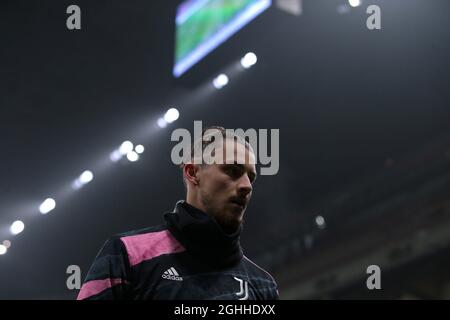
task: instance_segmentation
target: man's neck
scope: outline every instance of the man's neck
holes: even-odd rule
[[[187,194],[186,199],[186,203],[204,212],[209,214],[206,210],[206,209],[201,203],[195,196],[191,194]]]

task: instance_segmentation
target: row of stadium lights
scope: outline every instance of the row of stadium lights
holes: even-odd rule
[[[257,63],[257,56],[252,52],[248,52],[240,61],[241,65],[244,69],[248,69],[250,68]],[[222,73],[215,78],[213,79],[212,83],[215,88],[219,90],[228,85],[229,81],[229,79],[227,75]]]
[[[145,150],[144,146],[139,144],[139,145],[134,146],[131,141],[125,141],[109,155],[112,162],[117,162],[126,157],[131,162],[135,162],[139,160],[140,156]],[[164,128],[168,125],[176,121],[179,117],[179,111],[175,108],[170,108],[162,117],[157,120],[157,124],[160,128]],[[86,170],[72,183],[72,187],[75,191],[80,189],[89,183],[94,179],[94,175],[91,170]],[[44,215],[47,214],[56,208],[56,201],[52,198],[48,198],[43,201],[39,207],[40,213]],[[257,63],[257,58],[255,54],[249,51],[240,61],[241,64],[244,69],[248,69]],[[225,74],[221,74],[212,80],[212,84],[218,91],[229,84],[229,77]],[[12,223],[10,227],[10,233],[13,235],[18,235],[25,229],[25,225],[22,221],[18,220]],[[4,255],[11,246],[11,242],[8,240],[4,240],[0,245],[0,255]]]
[[[359,6],[360,4],[361,6],[361,0],[348,0],[350,6],[355,7]]]
[[[119,147],[110,154],[110,160],[115,163],[125,157],[131,162],[135,162],[139,159],[139,155],[143,153],[145,149],[143,145],[138,145],[134,146],[132,142],[128,141],[124,141]],[[91,170],[86,170],[72,183],[72,187],[75,191],[80,189],[89,183],[94,179],[94,175]],[[39,212],[44,215],[45,215],[55,209],[56,205],[55,199],[51,198],[47,198],[39,205]],[[10,227],[10,233],[13,235],[17,235],[24,231],[25,225],[23,221],[17,220],[12,223]],[[174,108],[168,110],[162,119],[165,121],[166,125],[177,120],[179,115],[178,111]],[[10,240],[4,240],[0,245],[0,255],[5,254],[11,245]]]

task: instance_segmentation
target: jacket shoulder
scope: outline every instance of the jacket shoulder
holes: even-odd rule
[[[131,236],[141,235],[143,234],[157,232],[167,230],[167,227],[164,225],[157,225],[155,226],[147,227],[135,230],[128,231],[115,234],[110,237],[111,240],[119,240],[119,239]]]
[[[251,260],[246,256],[244,255],[243,259],[248,268],[254,273],[260,277],[267,279],[276,284],[276,282],[272,275],[264,269]]]
[[[244,255],[243,261],[246,267],[250,274],[255,280],[258,279],[257,283],[259,283],[260,289],[262,293],[262,299],[267,300],[279,300],[279,294],[278,287],[277,283],[271,274]]]
[[[168,255],[185,251],[184,247],[178,242],[168,229],[166,225],[157,225],[159,226],[150,227],[128,232],[117,234],[112,237],[112,241],[124,248],[131,268],[143,262],[147,262],[164,255]]]

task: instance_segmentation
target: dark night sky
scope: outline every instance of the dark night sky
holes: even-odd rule
[[[204,93],[201,89],[219,69],[212,69],[203,83],[187,86],[171,79],[176,1],[118,1],[114,0],[78,1],[4,1],[0,5],[0,128],[1,150],[0,187],[0,240],[10,239],[13,243],[9,252],[0,258],[0,298],[72,298],[76,294],[65,289],[65,267],[77,263],[85,273],[105,239],[112,234],[161,223],[163,212],[172,209],[176,201],[185,197],[180,172],[170,161],[170,132],[177,127],[192,130],[194,119],[230,128],[280,128],[280,170],[277,175],[260,177],[255,186],[254,197],[249,209],[242,241],[247,254],[252,258],[266,246],[277,241],[309,215],[302,209],[328,194],[382,170],[387,158],[397,159],[450,132],[450,29],[448,17],[450,2],[445,0],[370,1],[382,7],[382,30],[370,32],[365,26],[365,4],[344,15],[336,12],[338,0],[304,1],[304,14],[297,18],[281,12],[264,14],[206,59],[236,61],[248,51],[254,51],[260,60],[254,68],[236,75],[223,90]],[[79,191],[67,193],[51,214],[42,217],[37,210],[39,203],[48,196],[62,194],[65,187],[85,169],[91,168],[96,164],[102,168],[92,183]],[[136,137],[147,149],[138,163],[112,164],[103,161],[122,141]],[[180,120],[164,130],[152,130],[156,119],[172,104],[180,110]],[[82,11],[82,31],[68,31],[65,25],[67,5],[78,4]],[[21,218],[27,224],[24,233],[12,238],[5,230],[13,220]]]

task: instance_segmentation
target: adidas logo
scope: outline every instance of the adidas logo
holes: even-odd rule
[[[183,281],[183,278],[179,276],[178,272],[172,267],[168,269],[163,273],[162,278],[164,278],[170,280]]]

